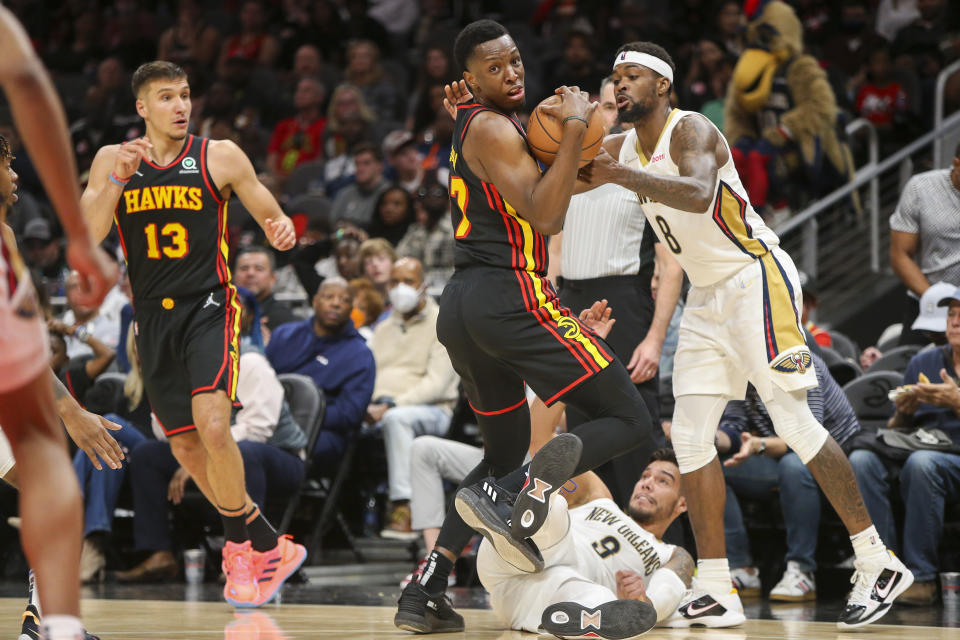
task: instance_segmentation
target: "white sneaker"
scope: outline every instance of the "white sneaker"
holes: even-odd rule
[[[745,567],[741,568],[730,569],[730,573],[733,587],[737,590],[741,598],[758,597],[761,593],[761,583],[759,579],[759,573],[756,567]]]
[[[790,602],[796,602],[816,600],[816,588],[814,575],[802,570],[796,561],[788,561],[786,570],[781,579],[771,591],[769,597],[771,601]]]
[[[677,610],[658,626],[677,628],[687,628],[697,626],[715,628],[736,626],[742,624],[745,620],[742,604],[736,590],[731,590],[727,595],[715,596],[696,586],[695,581],[693,588],[685,593]]]
[[[841,614],[837,624],[838,628],[842,630],[860,627],[876,621],[889,611],[891,605],[896,598],[913,584],[914,578],[912,572],[888,549],[889,556],[886,562],[882,564],[860,559],[855,560],[856,570],[850,580],[854,585],[844,610]]]

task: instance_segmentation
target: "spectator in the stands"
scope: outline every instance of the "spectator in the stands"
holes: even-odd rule
[[[96,5],[83,5],[76,15],[65,15],[75,7],[63,5],[58,26],[68,31],[64,38],[59,41],[54,40],[46,51],[44,57],[45,64],[53,71],[69,74],[91,74],[104,56],[102,40],[103,17]]]
[[[716,37],[723,43],[725,52],[731,56],[738,56],[742,53],[743,47],[744,18],[742,10],[742,4],[737,0],[724,0],[720,5],[716,19],[717,32]]]
[[[31,219],[27,222],[23,232],[21,245],[25,261],[27,265],[38,270],[41,276],[40,283],[50,297],[64,295],[66,279],[70,272],[66,262],[61,239],[53,235],[50,223],[43,217]]]
[[[694,47],[691,63],[681,90],[681,101],[685,108],[692,110],[700,111],[706,102],[725,97],[726,86],[722,87],[723,93],[717,94],[711,80],[717,73],[721,65],[727,58],[722,42],[708,38],[702,38]]]
[[[837,68],[847,78],[852,78],[868,65],[871,53],[885,44],[881,37],[875,32],[870,20],[870,8],[865,0],[847,0],[840,5],[839,19],[833,35],[826,41],[823,52],[823,59],[826,64]]]
[[[115,352],[119,346],[122,309],[130,302],[118,284],[111,288],[104,300],[98,307],[87,307],[77,301],[79,278],[75,271],[68,276],[65,285],[66,300],[68,308],[62,317],[63,323],[78,330],[80,336],[91,335]],[[68,357],[73,358],[93,354],[91,346],[71,334],[66,340]]]
[[[433,43],[423,49],[423,56],[417,76],[416,84],[411,93],[411,97],[407,107],[407,118],[405,126],[405,130],[415,130],[413,115],[417,112],[425,98],[427,88],[435,85],[442,86],[454,79],[455,71],[449,48],[437,43]]]
[[[385,74],[380,61],[380,51],[376,44],[368,40],[357,40],[349,44],[346,51],[346,66],[344,76],[346,81],[359,88],[370,106],[381,121],[398,124],[402,123],[405,107],[397,88]]]
[[[388,293],[390,286],[390,279],[393,266],[397,259],[398,255],[391,243],[382,238],[370,238],[362,243],[359,249],[359,255],[364,275],[372,284],[385,301],[388,300]],[[389,303],[386,310],[389,311]]]
[[[352,150],[355,146],[374,137],[372,127],[376,117],[366,102],[358,87],[348,84],[341,84],[334,91],[330,99],[327,115],[327,125],[324,135],[324,155],[326,159],[324,170],[324,177],[328,196],[333,196],[340,189],[351,181],[355,171]]]
[[[868,510],[878,532],[890,548],[897,552],[914,575],[915,583],[897,599],[904,604],[929,605],[937,602],[938,548],[943,533],[945,506],[960,499],[960,451],[956,445],[960,440],[960,392],[956,379],[960,378],[960,289],[939,303],[948,309],[945,329],[948,344],[919,352],[910,360],[903,377],[903,385],[894,401],[896,410],[888,425],[892,435],[883,439],[886,446],[878,450],[859,449],[852,452],[850,459]],[[890,498],[892,479],[899,470],[900,492],[905,509],[902,541],[899,545]]]
[[[893,54],[897,64],[920,77],[922,81],[933,82],[944,64],[942,45],[947,39],[947,26],[945,22],[944,10],[946,3],[942,0],[917,0],[916,5],[919,15],[915,20],[898,31],[892,46]],[[932,105],[926,105],[932,109]]]
[[[355,436],[361,425],[372,396],[375,378],[375,363],[373,355],[351,321],[354,294],[347,281],[340,278],[330,278],[323,282],[313,299],[314,317],[280,326],[272,335],[265,352],[276,373],[299,373],[310,377],[326,395],[326,411],[322,430],[313,454],[320,465],[334,466],[340,458],[350,438]]]
[[[770,593],[770,600],[789,601],[814,600],[816,596],[815,560],[821,503],[820,491],[812,474],[776,434],[767,410],[755,389],[750,385],[745,400],[730,401],[721,418],[716,438],[718,452],[728,455],[723,468],[726,480],[725,537],[734,583],[742,595],[760,595],[760,583],[757,568],[754,563],[738,498],[768,498],[778,489],[786,534],[786,571]],[[813,353],[813,361],[819,385],[808,392],[808,403],[812,412],[841,447],[862,429],[843,391],[830,374],[824,361]]]
[[[413,196],[403,187],[398,185],[392,185],[386,190],[382,192],[374,207],[374,217],[369,226],[368,233],[373,238],[384,238],[392,245],[397,245],[404,237],[408,229],[415,219],[415,212]]]
[[[416,203],[416,222],[412,224],[398,246],[396,251],[399,255],[415,258],[423,264],[428,294],[439,295],[453,273],[454,265],[454,237],[450,214],[451,201],[445,186],[434,181],[425,183],[418,193]]]
[[[299,80],[294,97],[294,106],[297,111],[296,116],[277,122],[268,146],[267,163],[268,170],[278,178],[284,178],[299,165],[323,157],[322,139],[327,120],[321,110],[325,95],[325,88],[318,78],[306,77]]]
[[[269,33],[266,22],[266,9],[259,0],[246,0],[242,5],[239,12],[240,28],[239,32],[226,39],[221,47],[218,64],[218,69],[222,76],[228,60],[239,57],[249,61],[256,65],[261,65],[265,67],[272,67],[279,53],[279,46],[277,40]]]
[[[445,435],[449,427],[453,408],[457,401],[459,380],[445,348],[437,337],[436,323],[439,306],[426,293],[422,263],[412,258],[401,258],[392,266],[389,294],[392,311],[375,329],[371,346],[376,362],[377,373],[372,402],[367,408],[367,422],[382,427],[387,459],[389,494],[391,509],[387,525],[380,534],[385,537],[414,540],[418,535],[410,528],[410,448],[415,438],[421,435]]]
[[[960,286],[960,145],[957,145],[951,168],[924,172],[913,176],[905,185],[896,209],[890,218],[890,260],[893,270],[907,289],[902,319],[903,329],[899,344],[923,343],[922,337],[914,335],[907,329],[918,315],[918,299],[932,282],[945,282]]]
[[[567,33],[564,39],[562,58],[551,69],[546,79],[546,86],[552,89],[563,85],[580,87],[594,92],[608,72],[606,66],[599,63],[594,52],[595,42],[594,34],[582,28],[572,28]]]
[[[878,130],[882,156],[888,156],[909,140],[916,127],[912,126],[911,110],[906,89],[893,77],[889,49],[886,45],[882,45],[870,54],[864,82],[857,91],[855,106],[858,115],[872,123]]]
[[[257,298],[262,324],[271,332],[282,324],[294,321],[298,319],[289,306],[275,298],[274,289],[276,282],[276,263],[272,249],[257,245],[253,245],[242,250],[238,254],[233,272],[235,284],[252,292]]]
[[[385,301],[383,297],[366,277],[361,277],[350,280],[350,285],[355,292],[354,303],[351,317],[357,330],[368,344],[372,340],[374,328],[384,311]]]
[[[217,58],[220,42],[220,34],[216,27],[205,21],[202,8],[197,0],[182,0],[178,3],[176,22],[161,35],[158,45],[157,58],[179,64],[191,61],[204,67],[211,67]]]
[[[348,41],[366,40],[371,41],[385,54],[390,54],[390,39],[386,28],[369,14],[369,5],[367,0],[348,0],[343,7],[346,11],[346,18],[342,25],[344,39]]]
[[[243,307],[240,316],[242,338],[236,400],[243,406],[236,414],[230,427],[231,435],[237,442],[243,462],[247,492],[260,509],[269,510],[274,500],[284,505],[302,481],[304,447],[307,443],[306,435],[292,417],[284,396],[284,391],[276,373],[258,346],[260,341],[256,298],[251,292],[238,288]],[[156,423],[153,431],[158,439],[141,442],[131,453],[131,482],[134,498],[134,542],[137,550],[151,552],[142,562],[130,570],[116,573],[120,582],[148,582],[174,577],[178,572],[168,520],[167,501],[177,505],[182,501],[188,482],[193,480],[207,496],[212,496],[208,483],[197,483],[178,463],[171,450],[171,446],[178,446],[176,438],[168,442]]]
[[[801,324],[809,333],[813,337],[817,344],[823,347],[832,347],[833,343],[831,335],[829,331],[815,324],[809,315],[818,307],[819,288],[816,281],[805,272],[800,271],[799,276],[803,299],[802,303]]]
[[[413,134],[404,130],[395,130],[385,137],[383,143],[383,153],[388,162],[389,166],[387,177],[397,183],[411,194],[415,194],[424,181],[425,173],[423,166],[423,159],[420,154]]]
[[[331,218],[336,221],[346,220],[366,230],[372,220],[375,205],[380,195],[390,186],[383,176],[383,159],[379,147],[370,143],[362,143],[353,148],[354,174],[354,182],[339,191],[332,205]]]
[[[101,342],[97,338],[74,326],[70,326],[52,318],[48,323],[51,351],[50,366],[72,395],[82,406],[85,402],[85,396],[97,377],[106,370],[115,358],[115,351]],[[65,336],[73,337],[89,346],[93,354],[70,358],[67,354]]]

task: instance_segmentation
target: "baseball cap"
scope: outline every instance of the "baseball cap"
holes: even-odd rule
[[[805,272],[799,269],[798,274],[799,280],[801,287],[803,293],[817,299],[819,291],[816,280]]]
[[[396,130],[389,133],[384,139],[382,146],[384,155],[388,157],[394,154],[406,145],[414,142],[414,137],[410,132],[403,130]]]
[[[36,239],[37,240],[48,241],[52,239],[52,235],[49,223],[44,218],[32,218],[25,226],[23,236],[24,240]]]
[[[956,294],[957,287],[945,282],[939,282],[930,286],[922,295],[919,302],[919,315],[910,327],[914,330],[922,330],[942,333],[946,331],[946,320],[947,312],[941,302],[944,298],[948,298]]]
[[[956,301],[960,302],[960,287],[955,287],[948,295],[942,296],[936,306],[943,307],[948,307],[951,301]],[[937,283],[940,284],[948,284],[946,283]]]

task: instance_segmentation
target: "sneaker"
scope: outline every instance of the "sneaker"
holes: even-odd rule
[[[398,602],[398,609],[394,619],[394,625],[400,629],[418,633],[445,633],[460,632],[464,630],[464,618],[453,609],[448,597],[444,593],[434,597],[427,593],[418,582],[412,582],[403,589]]]
[[[93,582],[103,582],[105,577],[106,558],[104,553],[98,544],[88,536],[83,539],[80,561],[80,575],[81,583],[86,584]]]
[[[575,602],[562,602],[550,605],[542,613],[541,628],[557,637],[567,639],[594,638],[604,638],[612,640],[625,640],[639,637],[654,627],[657,621],[657,612],[651,604],[642,601],[622,599],[604,603],[595,608],[589,608]]]
[[[18,640],[40,640],[40,617],[36,607],[30,603],[26,608],[22,615],[21,624],[21,631]]]
[[[903,592],[899,599],[900,604],[915,606],[931,606],[937,604],[938,600],[937,586],[935,581],[915,581],[912,585]]]
[[[464,488],[457,492],[455,503],[457,511],[466,524],[484,536],[491,544],[500,557],[519,570],[526,573],[535,573],[543,570],[544,564],[542,556],[534,543],[528,538],[515,538],[511,531],[510,520],[516,496],[495,484],[492,476],[478,483]]]
[[[565,433],[552,438],[538,451],[531,461],[526,482],[515,502],[511,519],[511,531],[517,540],[531,536],[536,533],[546,520],[551,495],[565,484],[572,476],[580,459],[582,450],[582,442],[579,437],[573,434]]]
[[[222,569],[226,578],[224,589],[224,598],[227,603],[239,608],[247,608],[259,606],[257,602],[260,595],[256,577],[257,573],[257,562],[252,549],[251,542],[248,540],[241,544],[227,541],[223,549]]]
[[[676,611],[662,622],[661,626],[674,628],[705,627],[716,628],[737,626],[745,621],[742,604],[736,590],[731,590],[728,594],[721,596],[714,596],[701,589],[695,588],[686,593]]]
[[[428,561],[427,557],[423,557],[419,561],[413,572],[409,573],[401,582],[400,587],[402,591],[411,582],[417,580],[424,570]],[[447,586],[452,587],[456,585],[456,578],[455,569],[452,569],[447,579]]]
[[[816,587],[814,575],[801,569],[799,564],[794,561],[788,561],[786,570],[779,582],[771,591],[769,597],[770,601],[789,602],[796,602],[816,600]]]
[[[260,606],[273,599],[285,581],[296,571],[300,568],[307,556],[307,552],[304,546],[293,542],[291,535],[283,535],[278,537],[278,543],[274,549],[264,552],[252,551],[256,562],[256,580],[259,590],[259,597],[254,600],[253,606]]]
[[[842,630],[860,627],[876,621],[888,612],[893,601],[911,586],[914,580],[913,573],[888,549],[889,556],[884,564],[859,559],[855,561],[856,570],[850,580],[854,585],[844,610],[841,614],[837,624],[838,628]]]
[[[380,537],[388,539],[393,539],[407,541],[416,540],[419,536],[418,532],[412,530],[411,525],[411,509],[407,502],[394,505],[389,516],[389,523],[380,533]]]
[[[761,584],[758,571],[756,567],[744,567],[740,568],[731,569],[730,572],[733,588],[736,588],[741,598],[746,598],[759,597],[761,594]]]

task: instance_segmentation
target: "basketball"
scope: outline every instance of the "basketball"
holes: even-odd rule
[[[527,137],[537,159],[548,166],[552,165],[559,147],[563,131],[562,122],[541,109],[545,105],[560,104],[561,96],[555,95],[540,102],[531,114],[527,129]],[[598,108],[593,113],[583,140],[578,166],[582,167],[591,162],[602,146],[604,132],[601,115]]]

